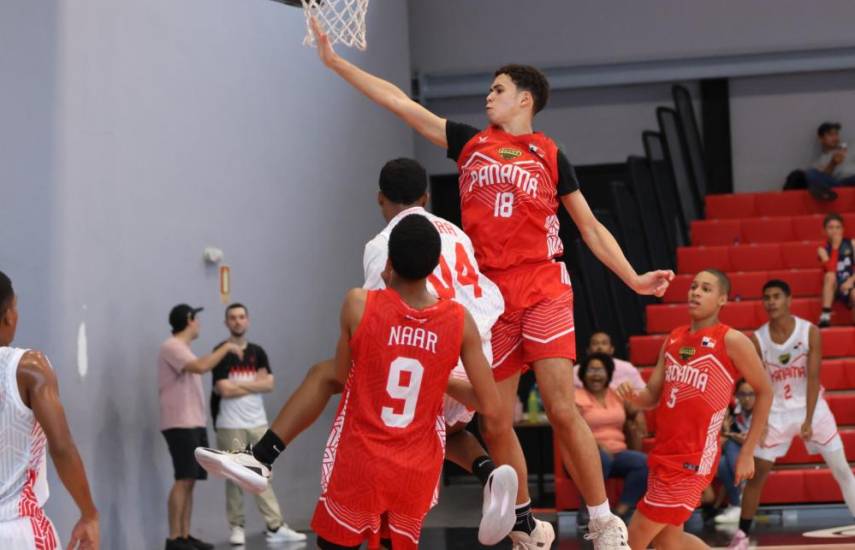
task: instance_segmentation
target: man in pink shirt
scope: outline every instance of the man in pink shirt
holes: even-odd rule
[[[206,427],[207,422],[206,405],[200,375],[211,370],[230,352],[242,358],[242,348],[231,342],[226,342],[210,354],[198,359],[192,351],[189,344],[199,336],[199,322],[196,316],[204,308],[193,308],[186,304],[179,304],[172,308],[169,317],[169,322],[172,328],[172,336],[161,345],[158,356],[158,375],[160,410],[160,428],[167,442],[174,466],[175,481],[168,498],[169,534],[165,546],[166,550],[212,550],[214,546],[190,536],[190,527],[192,508],[192,493],[196,479],[206,479],[208,473],[195,461],[194,450],[197,446],[208,446]]]
[[[645,387],[645,383],[636,367],[629,362],[614,357],[614,347],[609,334],[603,331],[597,331],[591,335],[587,349],[585,354],[600,353],[604,353],[612,357],[615,367],[613,376],[609,388],[616,389],[624,382],[630,382],[634,388],[640,391]],[[574,383],[577,388],[582,388],[582,383],[578,375],[579,365],[574,365]]]

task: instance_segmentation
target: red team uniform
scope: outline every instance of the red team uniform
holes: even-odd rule
[[[665,378],[659,403],[655,411],[657,424],[656,441],[648,458],[649,472],[647,491],[637,508],[652,521],[680,526],[688,519],[699,503],[701,494],[715,476],[720,455],[719,440],[722,425],[734,392],[735,381],[741,377],[726,353],[725,336],[730,327],[719,323],[691,334],[689,326],[678,327],[669,334],[664,356]]]
[[[320,538],[341,546],[357,546],[380,529],[383,516],[395,549],[417,548],[422,522],[435,498],[445,450],[445,419],[443,413],[443,398],[451,371],[457,365],[461,349],[465,309],[453,300],[441,300],[434,306],[421,310],[410,308],[393,289],[369,291],[362,319],[350,341],[352,364],[323,458],[322,491],[311,525]]]
[[[559,197],[576,191],[579,187],[572,166],[550,138],[539,132],[515,136],[493,126],[482,131],[464,124],[447,121],[446,130],[449,157],[458,162],[462,228],[473,242],[478,263],[482,272],[499,286],[505,301],[505,311],[493,328],[492,338],[494,377],[500,381],[540,359],[551,358],[576,359],[570,278],[564,264],[553,259],[563,254],[557,214]]]

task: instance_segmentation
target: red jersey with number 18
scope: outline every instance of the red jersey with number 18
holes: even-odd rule
[[[648,462],[682,470],[686,473],[707,476],[714,472],[719,455],[719,435],[728,407],[733,398],[735,381],[740,377],[726,352],[725,337],[730,327],[719,323],[692,333],[689,326],[679,327],[671,332],[668,338],[664,356],[665,378],[660,401],[656,411],[656,441]]]
[[[435,306],[420,310],[409,307],[393,289],[369,291],[362,319],[351,340],[352,364],[323,459],[321,502],[338,523],[345,524],[355,532],[376,531],[381,513],[388,512],[418,519],[428,511],[434,497],[444,457],[445,429],[443,398],[451,371],[458,362],[461,350],[465,309],[453,300],[439,300]]]
[[[559,237],[558,204],[558,148],[550,138],[539,132],[517,136],[510,134],[495,126],[491,126],[469,139],[458,158],[459,186],[463,230],[474,242],[477,261],[484,272],[503,270],[525,264],[545,262],[563,253],[563,245]]]

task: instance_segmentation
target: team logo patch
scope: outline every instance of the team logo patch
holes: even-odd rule
[[[679,351],[679,355],[684,361],[692,357],[696,354],[696,349],[693,347],[681,347]]]
[[[507,147],[499,148],[499,153],[504,159],[509,160],[517,158],[522,156],[522,151],[512,148]]]
[[[790,361],[791,357],[790,353],[785,353],[781,355],[778,358],[782,365],[785,365]]]
[[[716,344],[716,340],[709,337],[703,337],[702,340],[701,345],[704,347],[710,348],[714,348]]]

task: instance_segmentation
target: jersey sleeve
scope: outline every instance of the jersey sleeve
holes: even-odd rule
[[[448,145],[447,153],[447,157],[453,160],[457,161],[465,145],[480,132],[480,130],[467,124],[446,120],[446,137]]]
[[[272,373],[268,357],[265,350],[261,346],[257,346],[257,368],[256,370],[264,368],[270,373]]]
[[[558,171],[559,177],[557,187],[557,192],[559,196],[564,196],[579,190],[580,186],[574,168],[562,150],[558,150],[557,157]]]
[[[369,290],[385,289],[385,284],[382,278],[382,274],[385,268],[388,256],[388,251],[387,244],[377,236],[366,244],[364,252],[363,263],[365,280],[363,288]]]

